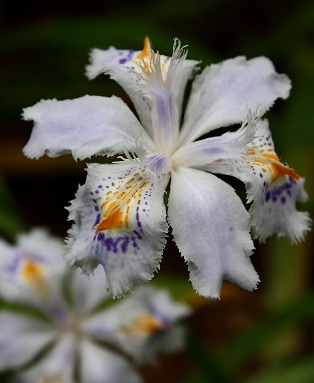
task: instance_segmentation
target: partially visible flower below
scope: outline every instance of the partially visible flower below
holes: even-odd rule
[[[183,331],[177,321],[189,315],[190,310],[186,305],[173,302],[166,291],[153,288],[143,288],[123,300],[104,309],[101,304],[108,296],[104,291],[105,275],[99,267],[95,269],[94,274],[88,278],[77,271],[67,271],[61,255],[63,243],[39,228],[29,234],[20,236],[15,246],[0,241],[0,296],[10,302],[28,303],[44,314],[43,318],[34,316],[26,312],[13,312],[7,309],[0,310],[0,371],[14,370],[13,383],[135,383],[143,381],[134,367],[138,364],[154,361],[157,353],[178,351],[183,347]]]
[[[137,112],[138,119],[122,100],[116,97],[85,96],[74,100],[44,100],[24,110],[24,118],[35,122],[31,137],[24,149],[26,156],[38,158],[45,153],[52,157],[71,152],[75,159],[83,159],[95,155],[108,155],[125,154],[121,161],[111,164],[88,164],[86,184],[81,186],[69,209],[69,218],[75,222],[69,232],[66,258],[70,267],[79,267],[88,275],[98,263],[104,267],[107,278],[107,288],[113,296],[119,296],[150,279],[159,266],[163,252],[168,225],[163,197],[169,181],[168,219],[176,244],[187,262],[193,286],[199,294],[214,298],[219,297],[223,279],[229,280],[248,290],[254,290],[260,280],[250,260],[254,247],[251,236],[262,241],[273,234],[284,235],[294,242],[301,241],[310,227],[309,213],[296,211],[296,201],[306,201],[304,181],[293,169],[281,163],[275,151],[267,120],[260,119],[279,97],[285,100],[289,96],[291,85],[287,76],[276,73],[272,63],[265,56],[248,60],[244,57],[238,57],[207,67],[194,79],[183,119],[182,106],[186,84],[198,66],[196,61],[186,59],[187,52],[175,38],[172,57],[161,55],[150,48],[150,41],[146,37],[143,51],[109,49],[92,51],[90,64],[87,68],[87,76],[92,79],[101,73],[108,74],[122,86],[129,95]],[[214,174],[232,175],[245,183],[250,208],[248,212],[231,186]],[[234,124],[241,124],[239,129],[214,137],[203,138],[207,133]]]

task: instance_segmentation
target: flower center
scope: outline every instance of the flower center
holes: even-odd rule
[[[130,324],[121,327],[122,332],[129,335],[137,335],[148,336],[153,334],[165,328],[165,324],[160,320],[152,315],[148,313],[146,313],[136,317],[132,320]]]

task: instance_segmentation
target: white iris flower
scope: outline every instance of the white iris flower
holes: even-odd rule
[[[107,73],[124,88],[133,102],[138,118],[121,99],[114,97],[85,96],[74,100],[44,100],[24,110],[24,118],[35,122],[31,137],[24,149],[26,156],[38,158],[45,153],[51,157],[71,152],[75,159],[83,159],[95,155],[108,155],[125,154],[121,161],[110,164],[88,164],[86,184],[80,187],[69,209],[73,226],[69,232],[66,258],[70,267],[79,267],[88,275],[98,263],[103,266],[107,277],[107,288],[113,296],[119,296],[148,280],[159,267],[169,223],[176,243],[188,266],[192,283],[197,292],[206,297],[219,298],[223,279],[229,280],[249,290],[256,289],[259,279],[250,259],[254,247],[250,234],[263,241],[272,234],[284,235],[296,242],[302,239],[310,224],[309,214],[295,210],[295,203],[306,199],[302,179],[289,167],[281,163],[275,152],[267,121],[259,119],[272,105],[277,98],[287,99],[290,89],[290,81],[285,75],[277,74],[270,60],[264,57],[248,60],[244,57],[238,57],[207,67],[194,79],[184,115],[182,109],[186,85],[198,66],[196,61],[186,59],[187,50],[175,39],[172,57],[167,57],[153,51],[146,37],[143,51],[109,49],[92,51],[90,64],[87,68],[87,77],[92,78],[101,73]],[[251,208],[248,212],[232,187],[215,175],[219,173],[236,177],[245,183]],[[203,136],[219,128],[240,123],[240,128],[214,137]],[[163,196],[168,183],[170,187],[167,218]]]
[[[63,242],[50,236],[44,230],[36,229],[29,234],[19,236],[17,244],[12,246],[0,240],[0,296],[10,302],[26,304],[36,307],[42,316],[35,316],[24,310],[19,312],[2,309],[0,313],[0,371],[13,369],[16,373],[15,383],[102,383],[140,383],[142,380],[135,367],[139,364],[153,361],[159,352],[172,352],[182,349],[184,336],[178,320],[189,315],[190,310],[185,304],[173,302],[166,291],[153,288],[143,288],[116,304],[103,308],[102,303],[108,296],[103,287],[106,282],[106,277],[100,267],[96,268],[92,277],[88,278],[77,271],[67,271],[62,256]]]

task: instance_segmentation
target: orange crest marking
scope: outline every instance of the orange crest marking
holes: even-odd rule
[[[129,325],[122,327],[122,331],[127,334],[147,335],[146,336],[153,334],[158,331],[165,328],[165,325],[159,320],[150,314],[144,314],[135,318]]]
[[[32,260],[30,256],[25,256],[25,261],[22,268],[21,273],[22,277],[31,285],[37,290],[42,291],[44,288],[46,281],[44,270],[43,266],[40,265]]]
[[[282,164],[279,158],[275,152],[273,148],[269,147],[265,149],[266,143],[260,145],[260,148],[250,148],[248,151],[248,156],[253,159],[253,164],[259,167],[262,172],[266,173],[267,171],[271,172],[272,176],[272,182],[273,182],[282,176],[285,175],[291,176],[294,180],[298,180],[300,177],[294,170],[294,169]]]
[[[130,209],[135,218],[138,212],[143,190],[148,184],[147,178],[145,176],[146,167],[144,167],[141,172],[134,173],[129,179],[121,180],[120,183],[113,183],[110,185],[114,188],[108,191],[105,196],[104,201],[101,205],[102,216],[99,222],[94,227],[96,234],[103,230],[116,229],[123,229],[121,228],[129,229],[129,225]]]
[[[144,46],[142,51],[138,54],[136,58],[140,60],[141,60],[145,58],[149,58],[151,54],[151,44],[148,36],[146,36],[144,40]]]
[[[114,202],[111,203],[116,205],[112,208],[109,207],[104,214],[105,219],[104,217],[95,227],[95,229],[96,235],[99,231],[103,230],[114,229],[120,229],[122,228],[123,218],[123,214],[121,210],[120,209],[118,204]]]

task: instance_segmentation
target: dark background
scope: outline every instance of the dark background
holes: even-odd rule
[[[73,197],[78,185],[85,181],[85,162],[75,162],[70,155],[52,159],[45,157],[38,160],[30,160],[23,156],[22,149],[30,135],[32,124],[21,120],[22,108],[33,105],[42,98],[74,98],[87,94],[109,96],[115,94],[127,100],[125,93],[112,81],[104,76],[90,82],[83,74],[90,49],[94,47],[106,49],[110,46],[140,50],[145,36],[150,36],[154,48],[164,54],[171,55],[174,36],[189,46],[189,58],[202,60],[202,66],[240,55],[251,57],[265,55],[273,61],[278,72],[288,74],[294,86],[288,101],[278,101],[273,109],[267,114],[279,157],[307,179],[306,186],[309,195],[313,197],[313,156],[314,116],[313,112],[314,70],[314,1],[297,1],[195,0],[186,2],[174,0],[149,2],[141,1],[77,1],[31,2],[2,0],[0,4],[1,37],[0,46],[0,104],[1,116],[0,143],[0,235],[8,240],[13,240],[15,235],[34,226],[46,226],[52,233],[64,237],[70,225],[64,208]],[[171,357],[162,358],[157,367],[148,367],[142,370],[147,382],[182,382],[231,382],[237,379],[250,383],[277,382],[305,383],[314,381],[313,328],[314,299],[313,288],[313,235],[308,234],[305,243],[292,247],[287,240],[274,238],[262,245],[258,244],[252,259],[262,279],[258,292],[248,293],[225,282],[220,301],[211,302],[196,296],[189,283],[185,264],[170,239],[156,282],[168,287],[176,297],[189,301],[196,310],[189,323],[194,335],[189,339],[187,352]],[[309,210],[313,216],[313,203],[311,197],[308,202],[299,208]]]

